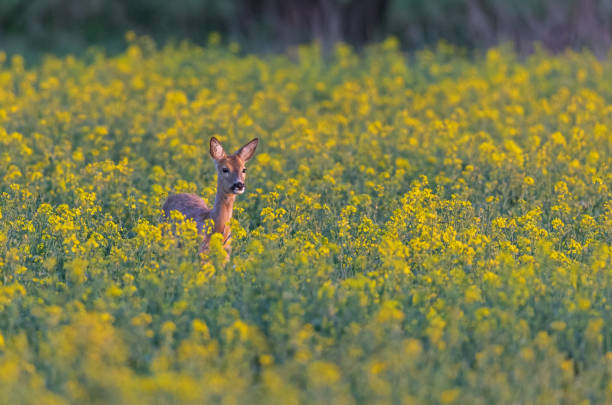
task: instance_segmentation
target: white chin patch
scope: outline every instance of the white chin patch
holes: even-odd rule
[[[232,191],[235,193],[233,194],[243,194],[245,190],[245,188],[243,188],[241,189]]]

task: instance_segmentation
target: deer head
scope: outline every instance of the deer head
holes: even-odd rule
[[[245,189],[246,171],[245,163],[254,155],[258,142],[258,137],[252,140],[246,144],[233,154],[228,156],[220,143],[214,136],[210,141],[210,153],[215,163],[218,175],[217,194],[222,193],[226,195],[235,195],[244,193]]]

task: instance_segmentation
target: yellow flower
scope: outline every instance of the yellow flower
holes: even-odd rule
[[[465,302],[469,304],[475,302],[482,301],[482,298],[480,289],[476,286],[472,285],[465,292]]]
[[[608,340],[612,210],[610,161],[612,58],[596,58],[588,52],[551,55],[537,50],[526,60],[503,46],[469,58],[458,48],[444,43],[406,56],[395,37],[357,51],[343,43],[326,55],[320,44],[302,45],[277,55],[255,55],[213,33],[204,48],[187,42],[157,46],[153,40],[128,31],[126,51],[115,53],[92,49],[83,56],[49,56],[31,64],[18,54],[10,59],[0,51],[0,199],[0,390],[14,403],[86,403],[101,396],[108,402],[236,403],[246,398],[265,403],[330,402],[490,402],[485,392],[494,390],[500,399],[520,391],[524,402],[540,403],[543,383],[550,398],[585,399],[574,369],[583,369],[596,384],[589,394],[594,398],[610,398],[608,378],[612,360]],[[205,208],[193,206],[198,222],[175,210],[166,222],[161,209],[169,193],[195,193],[212,209],[216,200],[218,168],[209,158],[209,137],[215,135],[231,154],[248,139],[261,138],[256,155],[246,166],[246,192],[220,202],[232,205],[230,245],[218,232],[211,236],[207,253],[200,254],[200,244],[214,226]],[[559,371],[563,384],[549,384],[550,369]],[[434,396],[418,387],[434,386]]]
[[[459,388],[455,388],[443,391],[440,395],[440,402],[443,404],[450,404],[456,401],[459,396],[461,392]]]
[[[272,364],[273,364],[273,357],[267,354],[264,354],[259,356],[259,361],[262,366],[268,366]]]
[[[308,375],[309,379],[315,386],[319,386],[323,385],[330,386],[335,384],[339,381],[340,377],[340,371],[337,366],[329,362],[323,361],[316,361],[309,365],[308,370]]]
[[[167,321],[163,323],[161,327],[161,333],[168,334],[173,333],[176,329],[176,325],[171,321]]]

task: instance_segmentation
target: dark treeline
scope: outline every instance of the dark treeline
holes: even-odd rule
[[[226,39],[239,41],[249,49],[262,52],[316,39],[327,45],[342,41],[357,45],[391,36],[395,35],[408,50],[443,40],[469,48],[481,48],[508,41],[513,42],[520,52],[529,52],[535,40],[554,51],[570,48],[588,47],[601,55],[606,53],[612,43],[612,0],[0,0],[0,47],[28,46],[48,50],[68,49],[94,44],[110,44],[121,39],[125,31],[131,30],[163,40],[169,38],[187,38],[202,43],[212,31],[220,32]]]

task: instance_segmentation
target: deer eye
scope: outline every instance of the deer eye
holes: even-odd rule
[[[223,173],[229,173],[229,169],[225,167],[223,167],[222,170]]]
[[[243,168],[242,171],[242,173],[246,173],[247,169],[245,168]]]

